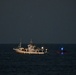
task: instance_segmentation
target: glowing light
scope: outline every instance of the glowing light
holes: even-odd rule
[[[63,51],[64,49],[62,46],[61,50]]]
[[[41,49],[44,49],[44,47],[41,47]]]

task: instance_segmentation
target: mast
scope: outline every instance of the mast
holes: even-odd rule
[[[21,40],[20,38],[20,42],[18,46],[20,49],[21,47],[21,43],[22,45]]]
[[[31,38],[30,44],[34,44],[33,43]]]

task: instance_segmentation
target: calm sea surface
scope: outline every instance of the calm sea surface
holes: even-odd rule
[[[15,47],[17,47],[17,44],[0,44],[0,75],[76,75],[76,44],[62,44],[64,45],[58,44],[45,44],[42,46],[46,46],[44,47],[48,48],[48,54],[44,55],[32,55],[20,54],[16,53],[13,49]],[[57,52],[60,48],[62,45],[64,48],[67,52],[67,53],[62,55],[57,53]],[[43,45],[39,44],[37,44],[38,47],[39,45],[39,47]],[[26,45],[23,45],[23,47],[26,47]]]

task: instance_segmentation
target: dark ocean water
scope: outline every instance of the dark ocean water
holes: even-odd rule
[[[76,75],[76,44],[62,44],[64,45],[58,44],[44,44],[45,47],[48,48],[48,54],[44,55],[30,55],[22,54],[18,54],[14,51],[13,50],[14,47],[17,47],[17,44],[0,44],[0,75]],[[60,49],[61,46],[65,47],[64,48],[67,52],[67,53],[62,55],[57,53],[56,51]],[[39,46],[43,46],[40,44],[36,45]],[[23,46],[25,46],[24,44]]]

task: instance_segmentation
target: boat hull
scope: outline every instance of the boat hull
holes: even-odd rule
[[[46,54],[43,52],[28,52],[20,50],[14,50],[18,53],[23,54]]]

